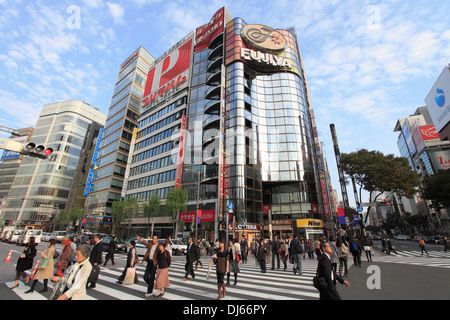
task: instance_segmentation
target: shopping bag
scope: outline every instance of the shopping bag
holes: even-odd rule
[[[206,276],[206,280],[209,280],[211,275],[211,268],[209,268],[209,269]]]
[[[135,268],[131,267],[130,266],[127,270],[125,278],[123,283],[128,285],[129,284],[134,284],[135,276]]]
[[[50,258],[43,258],[41,259],[40,260],[38,266],[37,264],[37,269],[40,270],[47,268],[49,263]]]

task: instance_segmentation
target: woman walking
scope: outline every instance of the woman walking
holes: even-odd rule
[[[229,255],[228,255],[225,243],[222,240],[219,244],[219,247],[214,255],[213,255],[208,267],[210,269],[213,262],[216,264],[216,272],[217,280],[218,296],[217,300],[219,300],[226,297],[226,292],[224,280],[225,274],[229,272]]]
[[[44,283],[44,288],[40,292],[40,293],[48,291],[48,280],[53,276],[54,272],[54,262],[53,258],[55,250],[55,245],[56,239],[50,239],[48,243],[48,249],[44,252],[40,252],[41,258],[48,259],[48,266],[43,269],[38,269],[33,279],[33,283],[30,289],[24,293],[30,293],[34,292],[34,289],[38,281],[42,279]]]
[[[229,270],[227,273],[227,281],[226,286],[230,285],[230,281],[229,283],[231,273],[235,274],[234,275],[234,282],[233,286],[237,285],[237,274],[239,273],[240,249],[239,244],[237,244],[234,240],[230,240],[229,243],[229,247],[228,251],[229,257]]]
[[[163,243],[159,243],[158,247],[158,251],[156,256],[158,268],[157,270],[155,287],[158,289],[158,293],[155,297],[157,298],[163,296],[165,292],[164,288],[170,286],[169,277],[169,269],[171,262],[171,255],[169,251],[168,251]]]
[[[139,262],[139,260],[136,249],[135,247],[136,243],[133,239],[129,243],[129,251],[127,255],[127,259],[125,268],[123,272],[119,277],[117,282],[115,283],[122,284],[127,274],[129,268],[135,268],[135,264]],[[133,283],[137,283],[138,279],[136,274],[135,272],[135,277]]]
[[[363,248],[365,252],[366,256],[368,262],[372,262],[372,253],[371,255],[372,245],[373,245],[369,238],[366,236],[364,236],[362,242]]]
[[[336,241],[336,246],[338,251],[339,265],[339,275],[341,276],[348,277],[348,256],[349,250],[348,245],[345,240],[340,237],[338,237]],[[344,275],[342,275],[342,271],[344,268]]]
[[[76,252],[75,258],[76,262],[73,267],[67,279],[66,285],[66,289],[62,295],[56,299],[58,300],[86,300],[86,285],[90,274],[92,270],[92,266],[89,260],[90,247],[86,244],[82,244],[77,247]]]
[[[288,250],[289,248],[287,242],[286,244],[286,240],[282,240],[282,244],[280,249],[280,253],[281,259],[284,265],[284,271],[286,271],[287,267],[288,254]]]
[[[259,245],[256,250],[256,255],[255,255],[257,259],[261,269],[261,273],[266,273],[266,261],[268,254],[267,248],[264,243],[264,240],[261,240]]]
[[[31,269],[33,265],[33,260],[36,255],[37,251],[35,245],[35,237],[30,237],[27,245],[19,259],[17,263],[16,270],[15,285],[10,289],[13,289],[19,286],[19,281],[20,277],[26,278],[25,284],[27,285],[30,279],[26,274],[25,271]]]

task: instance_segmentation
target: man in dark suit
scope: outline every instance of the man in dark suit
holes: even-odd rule
[[[279,251],[281,248],[281,243],[279,239],[278,241],[278,236],[276,235],[274,236],[274,240],[272,243],[272,266],[271,270],[274,270],[275,268],[275,257],[277,261],[277,269],[280,269],[280,258]]]
[[[90,284],[88,288],[95,288],[98,277],[100,270],[100,266],[102,262],[102,249],[101,236],[99,235],[95,235],[92,241],[93,246],[91,250],[89,260],[93,268],[92,269],[91,275],[88,280]]]
[[[185,276],[182,280],[187,280],[189,273],[191,276],[190,280],[195,278],[193,263],[199,260],[200,258],[200,253],[199,249],[194,242],[192,237],[190,238],[189,239],[188,248],[186,258],[186,272]]]
[[[342,300],[337,290],[336,285],[336,280],[348,287],[350,286],[350,283],[335,273],[332,267],[330,256],[333,252],[333,251],[329,243],[325,242],[320,243],[320,248],[323,252],[319,259],[317,271],[319,277],[324,277],[326,281],[327,285],[325,289],[319,290],[320,294],[320,300]]]

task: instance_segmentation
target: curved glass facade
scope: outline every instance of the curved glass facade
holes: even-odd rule
[[[225,61],[226,59],[225,107],[226,147],[225,186],[229,186],[229,190],[225,192],[234,206],[238,222],[245,218],[251,223],[264,224],[263,206],[271,209],[273,219],[314,218],[312,204],[317,204],[317,194],[308,103],[305,95],[306,86],[301,76],[301,66],[295,36],[284,30],[278,30],[286,39],[288,44],[282,55],[290,61],[291,69],[274,72],[270,69],[262,73],[263,66],[249,63],[242,58],[241,49],[245,44],[239,34],[246,23],[238,17],[227,25]]]

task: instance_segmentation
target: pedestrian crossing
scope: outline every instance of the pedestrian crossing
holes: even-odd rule
[[[450,270],[450,252],[439,251],[435,250],[427,250],[430,255],[426,255],[426,253],[422,256],[419,250],[414,250],[398,251],[396,255],[393,251],[390,255],[383,253],[377,253],[371,258],[375,262],[382,262],[404,264],[432,267],[449,268]],[[364,261],[366,261],[364,255],[360,258]]]
[[[140,264],[136,266],[139,283],[131,285],[122,285],[115,283],[123,270],[116,268],[102,267],[99,278],[95,288],[87,290],[87,300],[146,300],[150,299],[173,300],[215,300],[218,294],[215,267],[212,268],[210,280],[206,279],[210,257],[202,257],[203,267],[195,270],[196,277],[192,280],[183,280],[185,273],[185,260],[172,261],[169,273],[170,287],[166,287],[164,296],[157,298],[145,298],[144,295],[147,291],[147,285],[143,280],[146,264]],[[226,287],[227,293],[223,300],[313,300],[319,299],[319,294],[312,284],[312,279],[315,275],[317,266],[317,260],[302,260],[302,275],[295,275],[292,271],[292,264],[288,264],[288,270],[283,272],[283,268],[270,271],[271,264],[268,264],[267,272],[263,274],[250,256],[247,264],[240,263],[238,277],[236,286],[231,285]],[[43,287],[43,283],[41,279],[33,292],[24,294],[30,288],[21,282],[19,286],[12,290],[21,300],[47,300],[51,293],[54,284],[49,280],[49,291],[42,293],[38,293]],[[231,273],[230,283],[234,284],[234,275]],[[13,287],[14,281],[5,283],[9,287]],[[153,294],[156,295],[158,289],[154,288]]]

